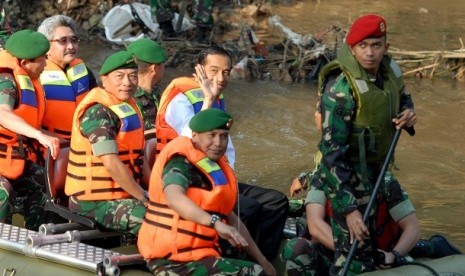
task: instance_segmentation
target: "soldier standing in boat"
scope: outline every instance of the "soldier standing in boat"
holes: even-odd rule
[[[374,219],[376,211],[372,211],[369,221],[365,224],[362,219],[362,214],[370,198],[371,191],[380,171],[396,128],[411,127],[416,123],[416,116],[413,110],[413,102],[403,83],[402,73],[399,67],[387,53],[389,46],[387,42],[385,19],[377,15],[365,15],[356,20],[351,27],[344,44],[338,53],[337,59],[322,70],[320,77],[320,82],[322,126],[322,138],[319,144],[319,149],[322,154],[322,161],[318,169],[320,188],[330,200],[332,212],[332,227],[335,249],[334,261],[329,274],[336,275],[341,273],[352,242],[356,239],[360,242],[350,266],[349,273],[361,273],[376,269],[371,252],[375,249],[369,237],[375,230]],[[384,252],[386,264],[393,263],[395,259],[405,255],[419,240],[414,238],[410,244],[393,248],[390,252]],[[390,193],[402,190],[394,176],[390,185],[385,191]],[[389,206],[394,206],[403,202],[403,196],[398,196]]]
[[[45,202],[45,184],[44,169],[33,162],[37,160],[35,154],[39,142],[43,147],[50,148],[53,159],[57,157],[59,150],[59,139],[48,135],[40,131],[45,106],[44,91],[39,81],[39,77],[46,64],[45,56],[50,47],[49,41],[44,35],[30,30],[22,30],[12,35],[5,44],[5,50],[0,50],[0,222],[11,222],[11,214],[15,197],[24,197],[24,215],[26,228],[36,230],[45,220],[43,206]]]

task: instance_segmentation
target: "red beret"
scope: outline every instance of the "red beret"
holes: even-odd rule
[[[365,15],[355,20],[350,29],[346,37],[346,43],[350,46],[352,46],[363,40],[367,38],[375,38],[383,36],[386,34],[386,26],[387,28],[386,22],[384,18],[378,15],[372,14],[368,14],[370,15]]]

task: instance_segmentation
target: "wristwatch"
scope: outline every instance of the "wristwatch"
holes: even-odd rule
[[[394,263],[393,263],[395,267],[396,267],[404,263],[404,257],[399,254],[401,253],[397,252],[399,251],[393,250],[390,252],[394,255],[395,259],[394,257]]]
[[[147,204],[149,203],[149,196],[148,191],[144,190],[143,195],[144,193],[144,198],[141,200],[140,200],[147,208]]]
[[[211,217],[211,219],[209,227],[214,228],[215,223],[219,220],[221,220],[221,217],[219,215],[215,214],[214,213]]]
[[[303,189],[305,190],[309,187],[308,186],[306,182],[306,177],[308,173],[304,172],[303,171],[300,175],[299,173],[298,179],[301,184]]]

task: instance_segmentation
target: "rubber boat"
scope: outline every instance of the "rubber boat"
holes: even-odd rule
[[[95,233],[87,234],[86,230],[68,230],[64,232],[51,224],[41,226],[38,232],[28,230],[17,226],[0,223],[0,271],[4,275],[32,275],[36,276],[47,275],[65,275],[69,276],[80,275],[106,275],[110,276],[127,275],[151,275],[146,269],[142,257],[138,254],[136,246],[121,246],[114,248],[106,249],[85,243],[86,235],[94,235]],[[419,264],[412,264],[386,270],[381,270],[363,274],[372,276],[407,275],[445,275],[452,276],[465,275],[465,255],[454,255],[436,259],[428,259],[416,260]],[[283,241],[296,235],[295,218],[289,218],[283,232]],[[279,275],[285,275],[285,266],[277,258],[275,262]]]
[[[62,144],[56,162],[51,158],[50,149],[47,153],[45,166],[46,176],[46,190],[47,198],[44,208],[53,213],[57,214],[68,222],[53,224],[42,224],[36,232],[17,226],[22,224],[21,216],[17,214],[13,216],[13,225],[0,223],[0,271],[4,275],[32,275],[36,276],[47,275],[106,275],[110,276],[127,275],[151,275],[145,268],[144,261],[138,252],[133,240],[119,242],[127,237],[119,233],[102,231],[97,228],[94,221],[77,215],[69,210],[63,200],[65,177],[69,151],[69,144]],[[417,260],[421,264],[413,265],[406,265],[398,268],[367,273],[366,275],[465,275],[465,255],[453,255],[433,260]],[[288,217],[283,232],[283,243],[289,238],[296,237],[301,228],[296,217]],[[146,145],[147,149],[145,153],[150,157],[155,148],[156,139],[148,139]],[[274,264],[278,271],[278,275],[285,275],[285,266],[277,259]],[[118,239],[117,245],[111,242]],[[124,247],[120,244],[129,244]],[[98,241],[98,246],[93,242]]]

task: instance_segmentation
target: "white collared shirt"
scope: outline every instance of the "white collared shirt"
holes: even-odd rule
[[[166,122],[181,136],[192,138],[192,131],[189,126],[189,122],[194,115],[195,115],[193,106],[188,99],[182,92],[173,98],[168,105],[166,110],[165,117]],[[230,136],[229,136],[227,149],[225,154],[230,165],[234,170],[235,156],[235,150]]]

